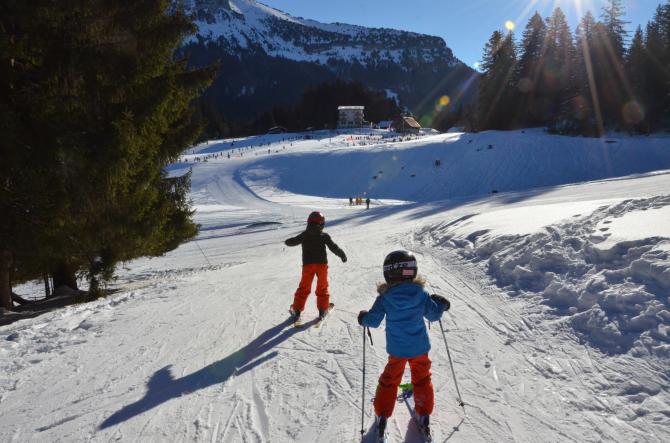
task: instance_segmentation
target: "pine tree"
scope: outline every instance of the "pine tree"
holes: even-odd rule
[[[633,94],[632,100],[625,104],[623,110],[623,116],[625,124],[630,128],[640,132],[649,132],[649,124],[643,124],[645,121],[645,109],[649,108],[650,100],[652,96],[647,88],[648,87],[646,65],[647,57],[642,29],[639,25],[627,52],[625,64],[626,72],[626,77],[631,86]]]
[[[545,91],[543,74],[546,48],[545,44],[546,36],[546,25],[541,16],[536,12],[529,20],[523,33],[520,48],[521,53],[519,58],[517,78],[518,78],[517,87],[519,94],[518,101],[519,105],[518,116],[519,124],[523,126],[535,126],[547,124],[542,110],[543,96]]]
[[[665,4],[659,7],[658,17],[659,29],[663,44],[660,60],[663,70],[663,83],[662,87],[659,91],[662,99],[660,106],[662,115],[661,120],[664,128],[670,128],[670,0],[666,0]]]
[[[663,96],[670,90],[666,82],[670,81],[665,66],[665,59],[663,54],[668,46],[664,37],[662,27],[663,17],[665,13],[663,6],[659,6],[656,11],[654,16],[651,21],[647,24],[645,35],[645,51],[646,57],[644,69],[647,74],[647,89],[652,92],[652,98],[649,103],[646,111],[648,120],[653,128],[662,127],[665,111]]]
[[[599,91],[596,85],[595,76],[598,60],[595,56],[597,43],[596,34],[597,23],[591,12],[587,11],[581,20],[575,32],[575,54],[573,64],[574,79],[573,94],[567,106],[562,109],[560,120],[562,120],[563,130],[569,133],[579,133],[585,135],[601,135],[604,131],[600,102]]]
[[[190,20],[166,0],[134,1],[106,1],[65,0],[57,5],[46,1],[31,2],[30,7],[14,1],[10,6],[11,27],[3,25],[3,31],[11,28],[17,73],[9,72],[15,80],[7,91],[8,114],[0,121],[10,130],[4,148],[14,160],[2,177],[10,183],[0,205],[15,207],[12,217],[3,221],[2,234],[18,239],[12,244],[12,266],[26,279],[40,267],[38,276],[46,269],[53,274],[54,284],[76,285],[75,272],[86,269],[94,289],[99,277],[109,278],[117,262],[144,255],[159,255],[196,233],[185,198],[187,177],[179,184],[168,180],[163,168],[197,137],[199,128],[192,118],[189,102],[212,80],[214,71],[210,69],[188,71],[185,62],[173,59],[174,49],[193,28]]]
[[[213,69],[187,71],[186,62],[173,60],[174,50],[186,35],[194,30],[192,22],[179,11],[171,11],[169,0],[145,2],[111,2],[110,28],[92,58],[97,59],[104,54],[107,60],[109,76],[100,76],[99,68],[93,68],[90,87],[112,93],[107,99],[118,99],[107,106],[96,93],[90,98],[93,106],[102,112],[89,117],[85,127],[95,127],[100,135],[110,136],[103,149],[89,150],[83,158],[77,181],[93,183],[77,200],[76,211],[86,214],[88,221],[77,245],[93,284],[98,276],[108,279],[117,262],[145,255],[161,255],[197,233],[196,227],[190,219],[191,211],[185,203],[188,187],[167,181],[163,167],[175,160],[183,148],[194,141],[200,129],[192,120],[192,110],[188,104],[213,78]],[[99,164],[105,165],[104,169],[89,173]],[[83,59],[84,66],[89,66],[88,59]],[[119,75],[124,81],[119,88]]]
[[[46,75],[44,67],[54,55],[46,50],[52,37],[46,30],[56,25],[58,18],[53,16],[42,1],[30,2],[11,1],[3,4],[0,19],[0,130],[4,136],[0,138],[0,214],[0,300],[6,309],[12,309],[11,292],[12,281],[19,281],[41,276],[58,251],[58,244],[52,240],[68,216],[57,203],[64,197],[64,188],[58,170],[62,153],[50,146],[53,137],[49,134],[50,116],[54,113],[55,101],[43,90],[53,88],[56,81],[55,75]]]
[[[482,66],[483,74],[480,80],[480,85],[478,109],[478,118],[480,129],[508,129],[513,126],[516,104],[514,100],[515,91],[516,51],[513,35],[510,31],[506,36],[500,31],[495,31],[485,46]]]
[[[629,23],[621,19],[626,14],[621,0],[608,0],[608,3],[603,8],[602,17],[602,21],[607,31],[608,41],[611,46],[611,51],[618,61],[623,60],[625,52],[625,43],[627,32],[625,29],[625,25]]]
[[[572,40],[572,36],[565,15],[560,8],[556,8],[547,20],[547,24],[545,44],[546,50],[545,54],[544,73],[546,84],[547,97],[544,120],[550,122],[555,120],[566,103],[574,94],[574,66],[575,50]]]
[[[626,36],[625,26],[627,22],[623,21],[624,11],[621,0],[609,0],[602,12],[602,23],[598,28],[598,46],[596,54],[598,60],[596,74],[597,85],[600,90],[602,101],[603,120],[606,125],[618,128],[623,124],[622,109],[632,94],[630,87],[624,75],[625,42]]]

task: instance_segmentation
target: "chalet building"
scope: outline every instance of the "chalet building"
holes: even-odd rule
[[[412,117],[407,116],[403,116],[395,119],[391,125],[391,129],[398,133],[402,133],[419,134],[421,129],[420,124]]]
[[[338,119],[338,128],[355,128],[362,127],[364,123],[364,106],[339,106],[338,109],[339,118]]]

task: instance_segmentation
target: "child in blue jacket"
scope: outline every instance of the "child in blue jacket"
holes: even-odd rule
[[[391,416],[396,400],[398,387],[401,382],[406,363],[410,365],[414,395],[415,407],[421,426],[425,432],[429,433],[429,417],[433,410],[434,402],[434,392],[430,373],[431,361],[428,356],[430,343],[424,320],[437,321],[450,306],[449,300],[437,295],[429,295],[423,287],[424,281],[416,276],[418,269],[415,256],[409,251],[395,251],[387,255],[384,262],[384,277],[387,282],[378,287],[379,294],[370,311],[360,311],[358,318],[358,323],[365,327],[378,327],[386,316],[386,335],[387,351],[389,355],[388,362],[379,380],[374,401],[374,406],[380,435],[384,432],[387,418]]]

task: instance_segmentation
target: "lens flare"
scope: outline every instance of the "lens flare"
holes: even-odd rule
[[[450,97],[446,95],[443,95],[439,100],[440,105],[444,107],[445,106],[447,106],[450,102]]]
[[[623,106],[622,113],[625,121],[629,124],[637,124],[644,120],[645,113],[642,107],[639,102],[633,100],[628,102]]]
[[[509,20],[505,22],[505,28],[509,30],[509,31],[513,31],[515,28],[515,24],[513,21]]]

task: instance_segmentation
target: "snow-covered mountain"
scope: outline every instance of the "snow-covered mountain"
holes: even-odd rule
[[[456,101],[472,99],[476,73],[455,57],[442,38],[386,28],[370,28],[339,23],[327,24],[307,19],[297,18],[253,0],[185,0],[181,5],[195,17],[199,32],[185,42],[184,50],[194,65],[208,64],[217,59],[222,60],[222,71],[210,94],[227,103],[219,103],[225,111],[248,114],[268,109],[279,103],[288,103],[295,100],[307,86],[336,78],[355,80],[399,98],[402,103],[418,112],[433,107],[435,98],[445,94]],[[253,96],[260,96],[263,100],[255,100]]]
[[[395,63],[409,71],[408,59],[420,59],[427,63],[445,62],[450,66],[462,64],[452,53],[442,38],[391,29],[375,29],[339,23],[326,24],[311,20],[295,17],[252,0],[191,0],[189,9],[197,16],[198,34],[192,39],[209,43],[215,42],[232,50],[246,50],[255,46],[261,48],[267,55],[285,58],[290,60],[315,62],[325,64],[332,60],[351,62],[355,59],[364,66],[386,62]]]

